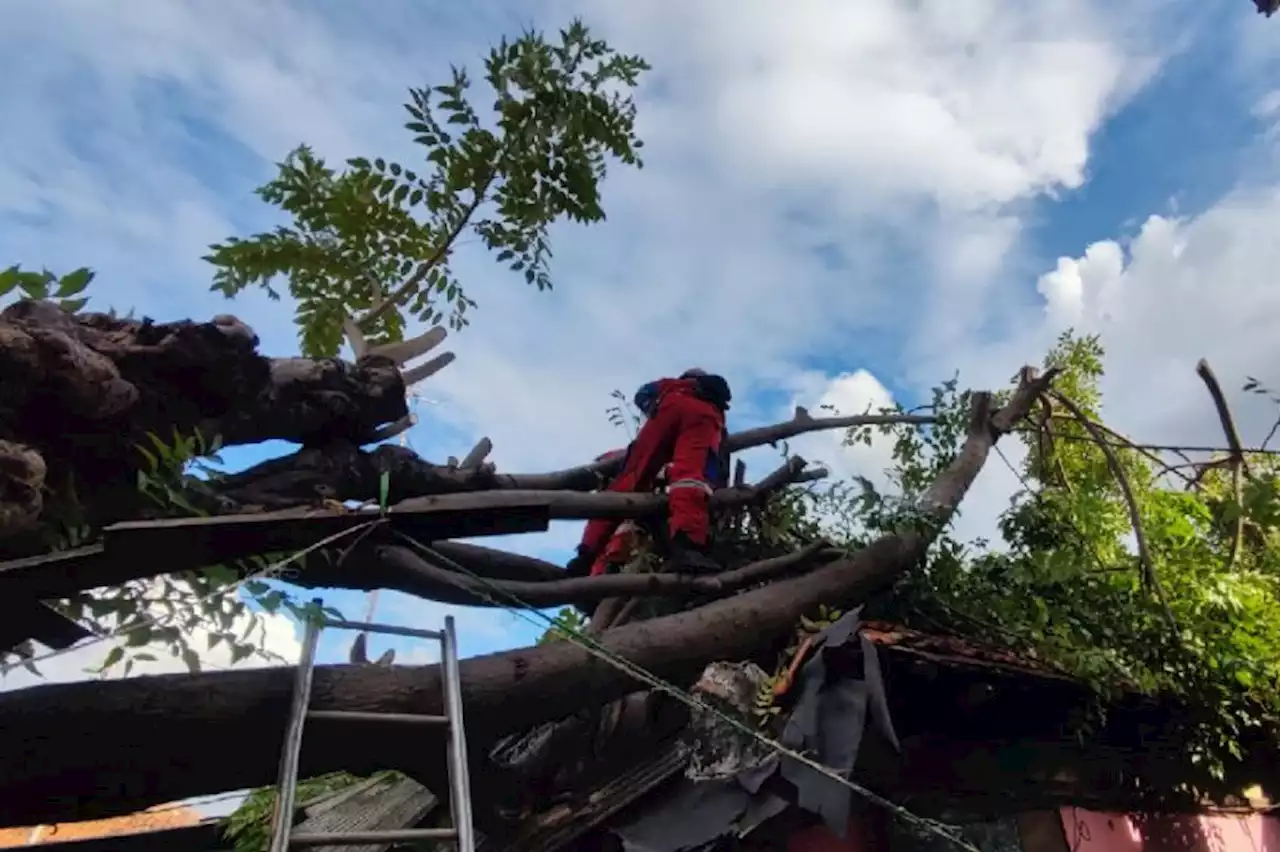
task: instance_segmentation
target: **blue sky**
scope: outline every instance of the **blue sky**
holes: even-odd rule
[[[783,419],[795,403],[854,410],[895,400],[911,403],[958,369],[969,386],[1000,385],[1068,325],[1102,333],[1109,348],[1107,419],[1148,440],[1217,440],[1215,421],[1192,370],[1204,355],[1228,384],[1276,374],[1280,293],[1270,280],[1280,258],[1271,233],[1280,207],[1274,143],[1280,96],[1265,83],[1276,71],[1276,28],[1243,0],[1211,5],[1187,0],[953,0],[777,3],[572,0],[466,6],[393,0],[359,6],[335,2],[96,4],[53,0],[10,8],[0,39],[0,252],[12,262],[63,270],[86,264],[98,270],[92,306],[133,308],[162,320],[232,311],[254,327],[270,355],[296,353],[290,306],[248,292],[230,303],[209,292],[210,270],[200,259],[208,243],[272,226],[276,215],[251,193],[294,145],[306,141],[328,159],[382,155],[409,163],[418,156],[401,127],[406,88],[442,81],[450,62],[477,67],[486,45],[526,24],[559,27],[576,14],[620,49],[645,55],[654,66],[638,95],[647,168],[613,173],[605,188],[606,224],[555,229],[555,290],[539,294],[474,251],[457,264],[480,305],[470,327],[447,342],[459,361],[423,385],[411,445],[430,460],[463,454],[483,434],[494,439],[493,459],[503,470],[540,470],[574,464],[626,441],[605,419],[610,393],[695,364],[726,373],[736,389],[735,428]],[[528,643],[537,631],[502,612],[456,610],[466,655]],[[879,476],[888,455],[885,446],[845,450],[829,435],[797,441],[797,448],[840,473]],[[959,523],[966,534],[987,534],[1013,484],[1006,472],[985,471]],[[379,619],[435,625],[448,608],[384,593]],[[563,561],[578,529],[562,523],[549,534],[501,544]],[[1238,401],[1244,431],[1258,439],[1271,413],[1253,400]],[[283,451],[267,445],[226,452],[230,466],[246,465]],[[338,592],[325,597],[353,617],[364,612],[364,596]],[[343,658],[350,636],[328,637],[321,658]],[[771,464],[767,449],[747,459],[757,475]],[[397,640],[400,659],[424,659]]]

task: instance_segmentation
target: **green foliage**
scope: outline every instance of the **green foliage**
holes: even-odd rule
[[[1024,485],[1000,519],[1001,543],[961,542],[944,530],[921,569],[911,573],[869,613],[936,631],[940,627],[1008,647],[1060,668],[1090,683],[1102,699],[1121,689],[1176,695],[1203,711],[1188,732],[1191,759],[1218,773],[1237,753],[1242,729],[1280,718],[1280,473],[1271,457],[1252,458],[1242,503],[1235,502],[1228,466],[1211,467],[1196,487],[1171,484],[1150,456],[1117,437],[1113,448],[1134,494],[1156,574],[1168,597],[1179,628],[1175,633],[1142,576],[1125,500],[1101,448],[1061,407],[1034,412],[1020,435],[1029,453],[1018,475]],[[889,427],[894,440],[893,495],[879,494],[867,483],[840,484],[808,497],[807,518],[835,540],[854,546],[903,524],[910,503],[954,457],[963,439],[970,401],[953,380],[936,390],[931,407],[940,420],[932,429]],[[1098,338],[1064,335],[1045,361],[1065,368],[1054,386],[1096,421],[1102,401],[1099,389],[1104,353]],[[1229,557],[1236,519],[1244,513],[1245,545],[1233,566]],[[869,441],[869,430],[851,431],[849,441]],[[999,451],[987,464],[1004,464]]]
[[[269,848],[272,817],[278,793],[273,786],[252,791],[241,805],[225,821],[222,831],[223,837],[232,842],[235,852],[264,852]],[[300,779],[296,788],[295,802],[302,807],[366,780],[344,772],[335,772],[309,779]],[[370,777],[377,778],[401,778],[401,773],[385,771]]]
[[[94,271],[83,267],[59,277],[46,269],[36,272],[22,270],[17,264],[0,271],[0,299],[17,289],[23,297],[37,300],[52,299],[57,300],[59,307],[68,312],[73,313],[83,308],[89,302],[87,297],[77,297],[85,291],[94,278]]]
[[[299,621],[309,616],[313,604],[300,604],[289,592],[256,578],[238,583],[247,573],[261,576],[272,567],[274,556],[256,556],[236,565],[220,565],[106,587],[54,604],[68,618],[87,621],[101,635],[110,634],[119,638],[94,673],[101,674],[120,667],[127,677],[138,662],[155,661],[157,645],[181,659],[193,673],[201,668],[201,655],[225,644],[232,664],[257,656],[272,662],[289,662],[264,648],[266,621],[247,602],[252,601],[267,614],[287,610]],[[167,439],[148,433],[145,444],[136,448],[143,460],[138,473],[138,491],[153,505],[153,513],[164,517],[208,515],[205,504],[213,496],[206,483],[218,475],[220,439],[205,440],[199,433],[184,436],[176,431]],[[57,550],[78,546],[92,539],[92,532],[82,526],[65,526]],[[192,631],[199,626],[208,633],[202,647],[192,646]],[[326,609],[335,618],[342,614]]]
[[[486,95],[472,94],[472,81],[464,69],[455,68],[448,84],[410,90],[408,130],[423,151],[423,165],[413,168],[381,158],[353,158],[337,172],[303,144],[280,163],[278,176],[258,190],[260,197],[292,216],[292,226],[212,246],[207,259],[217,267],[213,288],[231,296],[254,284],[278,298],[271,281],[282,274],[296,300],[303,354],[315,357],[336,356],[342,341],[344,319],[362,317],[359,323],[371,343],[402,339],[406,316],[434,325],[447,317],[455,329],[467,324],[467,311],[476,306],[450,265],[460,237],[469,230],[502,263],[542,290],[551,287],[549,226],[561,218],[590,224],[604,219],[599,190],[610,158],[638,167],[641,142],[634,134],[635,107],[630,92],[647,65],[640,57],[620,55],[575,20],[553,43],[534,31],[493,47],[485,63]],[[476,105],[492,101],[491,111]]]
[[[538,640],[537,644],[542,645],[561,640],[567,636],[580,631],[587,627],[588,619],[573,607],[563,607],[553,619],[554,625],[546,630]]]

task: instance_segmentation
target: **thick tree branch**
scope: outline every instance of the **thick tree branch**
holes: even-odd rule
[[[411,590],[402,585],[399,589],[423,598],[439,600],[441,591],[461,593],[465,600],[456,601],[470,605],[507,607],[517,602],[536,608],[594,604],[615,596],[727,595],[747,587],[806,569],[831,546],[824,542],[813,543],[798,551],[709,576],[674,573],[624,574],[574,578],[548,582],[474,580],[431,547],[405,539],[402,544],[384,544],[376,548],[378,559],[401,577],[414,579],[421,586]]]
[[[1240,437],[1225,396],[1215,375],[1205,359],[1200,359],[1195,370],[1205,384],[1211,396],[1229,447],[1232,476],[1233,498],[1236,505],[1236,519],[1228,557],[1228,567],[1233,568],[1237,562],[1243,541],[1245,518],[1243,507],[1243,477],[1249,472]]]
[[[772,444],[811,432],[863,426],[878,426],[895,424],[928,425],[936,423],[936,417],[920,415],[900,414],[868,414],[838,417],[813,418],[805,408],[797,406],[792,419],[784,422],[734,433],[729,436],[727,442],[731,453],[754,447]]]
[[[291,698],[291,668],[126,679],[113,682],[46,686],[0,694],[0,822],[28,823],[92,809],[101,815],[207,792],[271,783]],[[1019,386],[1007,406],[988,418],[989,396],[977,395],[969,432],[957,457],[925,494],[921,507],[934,523],[879,538],[861,551],[805,574],[674,615],[628,624],[605,632],[599,640],[607,651],[674,683],[692,682],[709,661],[745,659],[791,634],[800,616],[823,604],[841,608],[856,605],[920,563],[939,528],[951,518],[997,439],[1025,416],[1052,374]],[[570,642],[555,643],[469,659],[460,665],[469,736],[477,754],[496,738],[618,699],[636,688],[632,676]],[[439,667],[320,666],[315,674],[312,709],[441,713]],[[430,784],[440,782],[443,742],[424,733],[414,749],[371,750],[372,743],[388,742],[384,733],[347,723],[340,729],[318,722],[312,726],[300,769],[304,776],[340,768],[368,772],[398,762]]]

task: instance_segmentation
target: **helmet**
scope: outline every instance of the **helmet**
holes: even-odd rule
[[[686,370],[678,377],[682,379],[700,377],[708,375],[706,371],[700,368],[695,367]]]

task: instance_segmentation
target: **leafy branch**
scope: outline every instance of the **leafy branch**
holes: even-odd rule
[[[453,68],[450,83],[410,90],[408,129],[425,154],[419,170],[381,157],[353,157],[337,172],[303,144],[280,163],[278,176],[257,191],[262,198],[292,216],[293,224],[245,239],[233,238],[213,246],[206,259],[216,267],[213,288],[230,297],[255,284],[279,299],[271,281],[283,274],[295,299],[303,353],[313,357],[335,356],[351,323],[374,345],[402,340],[408,319],[464,327],[475,304],[450,264],[463,233],[473,232],[497,260],[540,289],[551,288],[549,227],[561,218],[589,224],[604,219],[599,188],[611,159],[640,167],[632,90],[648,65],[639,57],[619,54],[575,20],[553,43],[534,30],[493,47],[484,65],[488,96],[472,95],[472,80],[463,68]],[[492,109],[483,113],[474,103],[492,99]]]

